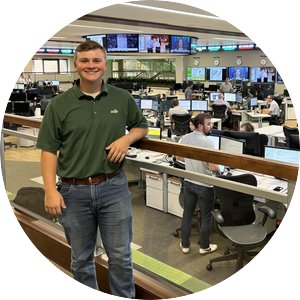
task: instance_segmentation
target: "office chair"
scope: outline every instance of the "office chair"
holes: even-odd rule
[[[226,116],[227,105],[223,104],[220,105],[212,104],[212,117],[214,118],[218,118],[222,119],[222,128],[225,127],[229,128],[230,127],[229,125],[231,117],[231,114],[229,113],[228,112]]]
[[[298,127],[290,127],[286,125],[283,125],[283,130],[285,137],[286,145],[289,149],[290,147],[290,135],[299,135],[299,131]]]
[[[289,148],[292,149],[300,149],[300,147],[299,134],[290,134],[289,137]]]
[[[209,260],[209,264],[205,267],[209,271],[213,270],[212,263],[231,260],[236,260],[235,272],[242,268],[245,260],[248,260],[259,252],[257,251],[250,251],[261,245],[264,241],[267,235],[267,230],[264,226],[268,217],[274,219],[276,216],[274,212],[270,207],[262,206],[257,210],[265,214],[261,223],[255,223],[255,212],[253,204],[254,196],[237,191],[230,190],[222,187],[215,186],[216,195],[220,205],[220,209],[215,209],[212,213],[218,228],[223,235],[232,243],[233,247],[231,248],[227,247],[223,256],[213,258]],[[247,173],[234,176],[228,176],[222,175],[221,178],[254,186],[257,186],[257,181],[254,175]]]
[[[264,146],[268,144],[268,140],[269,140],[268,136],[265,134],[259,134],[259,155],[260,157],[264,157]]]
[[[171,127],[171,133],[177,136],[181,136],[186,134],[189,133],[189,123],[191,119],[191,115],[187,114],[181,115],[177,114],[173,114],[172,116]]]

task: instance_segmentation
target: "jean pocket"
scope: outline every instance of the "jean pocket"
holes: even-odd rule
[[[58,190],[63,198],[69,195],[73,190],[73,185],[68,184],[64,183],[62,183],[61,188]]]
[[[123,171],[122,170],[119,174],[112,178],[107,181],[109,183],[116,186],[120,186],[125,184],[127,183],[127,179]]]

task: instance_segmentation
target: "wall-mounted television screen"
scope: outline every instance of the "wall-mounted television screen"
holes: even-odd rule
[[[256,83],[274,83],[275,81],[276,70],[275,67],[251,67],[250,70],[250,81]]]
[[[171,53],[184,54],[190,54],[191,50],[191,37],[185,36],[171,36],[171,46],[170,51]]]
[[[230,80],[244,81],[248,81],[249,79],[249,67],[243,66],[239,67],[232,66],[228,67],[228,76]]]
[[[106,35],[104,34],[99,34],[97,35],[90,35],[86,36],[86,40],[91,40],[97,42],[101,45],[105,47],[106,47]]]
[[[207,80],[210,81],[224,81],[226,78],[227,73],[226,75],[227,68],[225,67],[208,67],[206,68],[207,72]]]
[[[139,37],[139,52],[146,53],[169,53],[170,49],[170,46],[169,35],[162,35],[152,34],[154,35],[146,34],[140,34]]]
[[[187,67],[187,80],[198,81],[205,81],[206,79],[206,71],[205,67]]]
[[[197,38],[192,37],[191,40],[191,54],[196,54],[197,50],[196,51],[197,47]]]
[[[107,52],[138,52],[139,49],[138,44],[138,34],[107,34],[106,36],[107,48]]]
[[[284,82],[280,74],[277,72],[276,75],[276,80],[278,84],[284,84]]]

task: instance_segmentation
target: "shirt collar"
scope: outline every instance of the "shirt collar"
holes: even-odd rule
[[[80,79],[77,79],[74,84],[73,89],[75,94],[79,100],[87,100],[91,98],[91,97],[85,94],[81,91],[79,87]],[[96,97],[95,100],[99,100],[102,96],[106,96],[108,93],[108,84],[103,81],[102,82],[102,88],[100,92]]]

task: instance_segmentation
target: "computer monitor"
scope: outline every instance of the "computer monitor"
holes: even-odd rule
[[[204,100],[192,100],[191,103],[191,110],[194,111],[207,111],[208,109],[208,101]]]
[[[23,83],[16,83],[14,87],[14,90],[24,90],[25,88],[25,84]]]
[[[22,101],[26,101],[27,100],[27,96],[26,93],[17,91],[18,92],[12,92],[10,96],[9,100],[13,102],[18,101],[18,102]]]
[[[224,93],[224,100],[230,102],[236,102],[236,94],[234,93]]]
[[[299,165],[300,153],[300,151],[295,149],[282,148],[278,147],[266,146],[264,148],[264,158],[279,161],[285,163],[289,163]]]
[[[223,136],[221,136],[220,139],[220,150],[226,151],[232,153],[243,154],[244,152],[245,147],[245,143],[244,141],[231,138]]]
[[[167,98],[166,100],[162,100],[160,103],[161,107],[161,111],[164,112],[168,112],[171,107],[172,109],[173,105],[172,103],[173,99],[169,99]]]
[[[148,110],[152,110],[152,104],[153,100],[151,99],[141,99],[141,103],[140,101],[141,107],[140,107],[143,111],[144,109]]]
[[[254,97],[250,98],[250,103],[249,101],[250,107],[257,107],[258,105],[258,98],[257,97]]]
[[[148,133],[146,137],[152,139],[161,139],[161,133],[162,135],[161,128],[157,127],[148,127]]]
[[[209,100],[213,102],[217,100],[218,100],[218,98],[219,92],[211,92],[210,95],[209,99],[211,99]]]
[[[60,84],[59,80],[53,80],[51,81],[53,86],[59,86],[59,82]]]
[[[231,131],[227,131],[226,136],[231,138],[241,140],[245,142],[245,147],[244,154],[259,156],[260,150],[260,146],[259,133],[257,132],[249,132]]]
[[[152,100],[152,110],[154,111],[158,111],[158,100]]]
[[[237,93],[236,96],[236,103],[242,104],[243,102],[243,95],[241,93]]]
[[[29,116],[30,112],[30,103],[28,102],[14,102],[13,109],[14,113],[18,115],[27,116]]]
[[[141,107],[141,99],[139,98],[134,98],[134,100],[140,110]]]
[[[214,143],[214,148],[217,150],[221,149],[220,148],[220,136],[214,135],[210,135],[206,136]]]
[[[179,100],[179,107],[186,108],[184,109],[191,110],[191,100]]]

